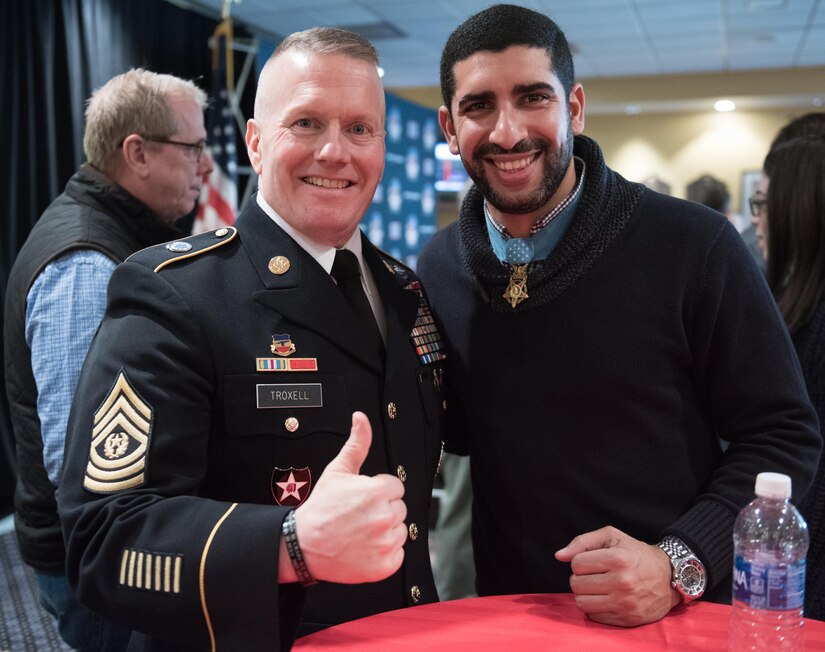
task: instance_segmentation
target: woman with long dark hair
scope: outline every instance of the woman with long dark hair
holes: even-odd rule
[[[752,217],[762,251],[767,261],[767,281],[787,324],[799,357],[811,400],[817,411],[821,426],[825,428],[825,136],[805,136],[791,139],[773,147],[764,161],[762,181],[750,202]],[[805,616],[825,620],[825,472],[821,461],[814,482],[799,507],[809,525],[810,545],[808,557]]]

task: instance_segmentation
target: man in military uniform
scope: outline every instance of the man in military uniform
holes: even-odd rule
[[[372,246],[357,228],[384,170],[384,101],[374,48],[358,35],[327,27],[291,35],[280,45],[260,75],[254,117],[248,124],[246,139],[251,162],[259,177],[259,193],[247,204],[234,227],[145,250],[129,259],[113,274],[107,311],[81,376],[70,423],[67,461],[58,499],[68,548],[68,574],[83,600],[136,631],[131,644],[153,649],[276,649],[290,646],[303,608],[301,633],[385,610],[436,600],[427,547],[428,507],[439,455],[443,411],[441,345],[420,286],[413,273]]]

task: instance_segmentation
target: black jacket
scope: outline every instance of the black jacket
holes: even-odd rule
[[[175,237],[177,231],[166,225],[147,207],[88,164],[84,164],[69,181],[63,193],[49,206],[35,225],[17,257],[10,275],[6,293],[4,335],[6,384],[17,451],[17,480],[15,490],[15,528],[23,560],[35,569],[62,573],[65,554],[54,496],[55,489],[49,480],[43,462],[43,447],[37,410],[37,390],[31,367],[31,352],[25,340],[26,299],[30,288],[41,271],[52,261],[64,254],[76,249],[93,249],[101,252],[116,262],[120,262],[136,250]]]
[[[328,274],[251,200],[234,227],[186,239],[194,248],[176,255],[159,246],[139,253],[118,268],[111,279],[107,311],[80,378],[72,415],[59,501],[68,547],[68,576],[82,600],[108,618],[147,634],[138,643],[146,649],[238,649],[273,649],[290,644],[305,596],[304,631],[399,607],[436,600],[427,547],[428,512],[439,453],[443,404],[439,363],[426,362],[413,346],[413,329],[429,316],[414,275],[363,240],[364,257],[378,285],[387,320],[386,366],[361,337],[356,316]],[[349,435],[353,410],[365,411],[373,427],[373,443],[361,473],[404,475],[408,525],[416,523],[417,537],[407,540],[403,568],[383,582],[352,586],[321,584],[305,591],[296,585],[278,586],[278,551],[282,520],[297,500],[285,499],[282,486],[291,470],[303,484],[296,497],[302,501]],[[318,369],[260,371],[258,358],[286,365],[309,359]],[[278,255],[289,261],[289,270],[270,271],[270,261]],[[159,563],[172,569],[172,582],[155,575]],[[272,399],[277,390],[295,400]]]

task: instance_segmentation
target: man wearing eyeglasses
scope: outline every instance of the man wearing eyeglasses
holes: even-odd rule
[[[66,426],[80,369],[104,312],[107,283],[116,265],[137,250],[177,237],[174,222],[194,209],[203,180],[212,171],[212,161],[203,153],[206,133],[203,122],[206,94],[190,81],[138,69],[116,76],[93,93],[87,107],[84,146],[87,160],[71,178],[62,194],[48,207],[34,227],[13,265],[7,289],[4,331],[7,389],[10,401],[17,452],[17,480],[15,496],[15,528],[23,560],[35,570],[43,606],[56,617],[61,637],[76,650],[123,649],[130,633],[103,620],[76,600],[66,581],[64,547],[54,494],[61,474]]]

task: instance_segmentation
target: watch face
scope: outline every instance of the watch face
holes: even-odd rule
[[[688,559],[682,561],[678,569],[676,579],[682,593],[691,597],[699,597],[705,590],[706,580],[704,567],[695,559]]]

